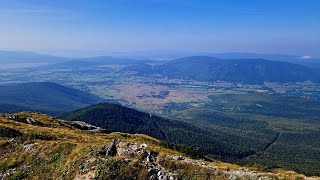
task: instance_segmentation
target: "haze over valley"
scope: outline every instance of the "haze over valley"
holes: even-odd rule
[[[148,179],[152,180],[197,179],[320,179],[320,45],[319,2],[314,0],[306,1],[289,1],[263,0],[258,2],[245,0],[209,1],[113,1],[73,2],[59,1],[22,1],[0,1],[0,18],[4,27],[0,31],[0,179]]]

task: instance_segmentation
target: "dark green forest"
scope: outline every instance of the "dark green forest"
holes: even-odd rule
[[[175,148],[172,144],[181,144],[192,149],[181,148],[191,154],[198,155],[198,151],[206,157],[244,165],[252,165],[259,164],[263,165],[266,170],[276,168],[280,168],[292,170],[310,175],[319,175],[320,145],[316,142],[320,142],[320,132],[317,126],[312,126],[313,120],[309,124],[298,119],[279,119],[261,115],[256,115],[240,113],[226,113],[204,108],[186,110],[176,115],[171,117],[173,120],[142,112],[129,108],[114,104],[102,103],[64,114],[59,118],[70,120],[83,121],[104,128],[108,131],[113,132],[121,132],[146,134],[169,143],[164,146]],[[192,119],[184,117],[193,117]]]
[[[0,104],[0,112],[16,112],[32,110],[36,110],[42,112],[64,112],[73,110],[93,104],[103,101],[99,97],[71,88],[59,85],[54,83],[44,82],[33,82],[31,83],[16,84],[4,85],[0,86]],[[10,106],[12,108],[10,111]]]

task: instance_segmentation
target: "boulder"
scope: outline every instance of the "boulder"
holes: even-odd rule
[[[112,142],[112,144],[108,146],[104,147],[105,156],[115,156],[117,153],[117,146],[116,148],[117,141],[115,138]]]
[[[153,151],[149,151],[151,152],[147,154],[146,161],[149,162],[156,162],[157,158],[159,154],[160,153]]]

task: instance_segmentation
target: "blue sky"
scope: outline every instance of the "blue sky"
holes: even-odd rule
[[[131,52],[136,51],[159,50],[205,52],[243,52],[266,53],[278,53],[316,56],[320,57],[320,0],[314,0],[99,0],[10,0],[0,0],[0,49],[11,50],[25,50],[43,52],[50,51],[54,52],[65,51],[104,52]]]

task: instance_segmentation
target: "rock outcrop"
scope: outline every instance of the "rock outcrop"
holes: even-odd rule
[[[279,169],[268,172],[257,171],[249,167],[242,167],[232,164],[224,163],[217,161],[207,161],[199,159],[193,159],[180,152],[170,149],[163,145],[161,141],[142,134],[110,133],[104,133],[88,130],[91,126],[77,121],[76,124],[83,126],[78,128],[62,120],[57,119],[38,113],[20,113],[13,115],[0,115],[0,179],[46,179],[50,178],[55,179],[75,179],[79,180],[100,179],[120,179],[163,180],[186,179],[200,179],[198,180],[211,179],[248,179],[253,180],[272,179],[302,179],[311,180],[320,179],[319,177],[308,177],[291,171],[287,171]]]
[[[265,180],[271,180],[277,178],[279,175],[269,172],[264,173],[251,170],[247,169],[231,169],[208,164],[204,161],[191,159],[180,155],[178,156],[170,156],[168,155],[160,157],[158,152],[151,149],[145,144],[141,144],[129,142],[122,142],[117,140],[113,140],[112,145],[104,146],[100,152],[100,158],[104,159],[107,158],[120,158],[128,162],[134,162],[142,164],[147,171],[149,180],[172,180],[181,178],[181,173],[182,169],[167,168],[171,166],[180,167],[190,167],[190,172],[194,171],[196,177],[207,177],[207,179],[215,179],[215,177],[222,177],[226,179],[234,180],[238,179]],[[88,160],[92,162],[97,161],[95,158]],[[301,177],[304,179],[312,179],[314,178]],[[94,171],[93,167],[88,173]],[[199,168],[199,172],[195,171]],[[86,172],[84,175],[87,176]]]
[[[108,146],[107,146],[103,149],[105,149],[105,156],[112,156],[116,155],[117,151],[116,145],[117,141],[118,140],[113,140],[112,144]]]

